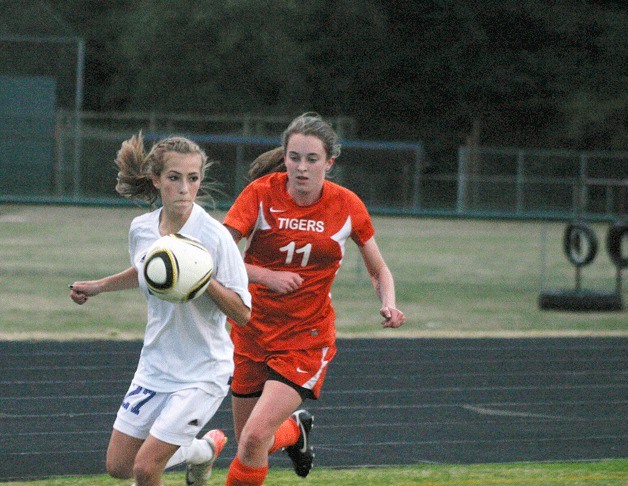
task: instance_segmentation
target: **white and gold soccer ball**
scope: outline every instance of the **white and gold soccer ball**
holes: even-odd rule
[[[185,302],[197,298],[206,290],[214,270],[214,264],[210,253],[201,243],[190,237],[176,233],[161,237],[148,249],[144,262],[144,277],[150,293],[163,300],[176,303]]]

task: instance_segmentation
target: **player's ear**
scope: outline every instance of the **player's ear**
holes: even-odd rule
[[[153,185],[155,188],[160,189],[161,184],[160,181],[160,177],[155,175],[152,175],[151,178]]]
[[[327,161],[326,169],[325,169],[327,172],[330,171],[334,164],[336,159],[335,157],[330,157]]]

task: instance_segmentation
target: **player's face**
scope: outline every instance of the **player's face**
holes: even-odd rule
[[[172,152],[165,155],[166,159],[163,170],[160,176],[153,179],[153,183],[160,191],[162,202],[165,209],[169,212],[184,215],[190,212],[200,187],[201,181],[201,172],[202,160],[200,154],[181,154]]]
[[[285,163],[288,175],[288,192],[299,201],[307,204],[315,202],[320,196],[326,173],[334,163],[334,158],[328,158],[323,142],[317,137],[310,135],[294,134],[289,137],[286,149]]]

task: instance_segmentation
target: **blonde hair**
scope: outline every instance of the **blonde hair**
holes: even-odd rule
[[[184,137],[177,136],[169,137],[155,143],[147,154],[141,130],[138,134],[123,142],[116,156],[115,163],[119,170],[117,178],[116,190],[121,196],[132,199],[137,199],[153,205],[160,195],[159,190],[153,185],[152,178],[160,176],[166,163],[166,157],[168,153],[189,154],[199,154],[201,158],[201,180],[204,182],[206,171],[214,162],[209,160],[203,149],[196,143]],[[202,198],[211,198],[209,192],[214,186],[210,183],[202,182],[200,192]]]

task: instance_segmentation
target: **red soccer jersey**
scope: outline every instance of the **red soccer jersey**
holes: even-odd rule
[[[232,325],[232,335],[237,346],[238,339],[253,339],[265,350],[311,349],[325,346],[335,342],[334,312],[331,302],[331,287],[344,255],[346,242],[349,238],[362,247],[374,234],[374,229],[365,205],[352,191],[325,180],[321,198],[311,206],[298,206],[288,193],[286,187],[287,173],[274,173],[255,180],[245,188],[227,214],[224,224],[238,230],[247,240],[244,259],[247,263],[278,271],[291,271],[301,275],[303,283],[299,289],[287,294],[278,294],[256,283],[248,285],[254,301],[250,323],[241,328]]]

